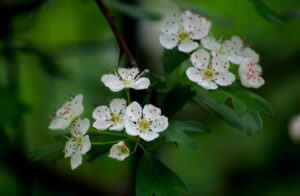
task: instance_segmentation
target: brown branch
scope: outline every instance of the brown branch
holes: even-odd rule
[[[127,57],[130,65],[132,67],[139,67],[135,59],[127,45],[118,28],[114,20],[114,18],[106,5],[103,0],[96,0],[97,3],[102,12],[110,26],[111,30],[112,30],[120,48],[121,48]]]

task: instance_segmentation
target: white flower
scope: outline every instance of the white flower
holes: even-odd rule
[[[242,85],[246,87],[254,88],[258,88],[262,86],[265,82],[263,78],[261,77],[262,75],[262,70],[261,66],[256,63],[250,59],[245,59],[245,60],[239,67],[239,73]]]
[[[253,62],[258,63],[259,61],[259,56],[254,50],[249,47],[244,47],[246,48],[243,48],[241,52],[241,56],[245,58],[250,58]]]
[[[93,124],[93,128],[94,127],[99,130],[107,130],[107,129],[116,131],[120,131],[125,128],[124,127],[124,116],[126,105],[126,100],[117,98],[111,101],[109,107],[105,106],[100,106],[96,108],[93,112],[92,117],[96,120]]]
[[[229,65],[230,67],[229,63],[224,57],[220,56],[213,57],[211,61],[210,60],[210,55],[206,50],[202,49],[200,49],[193,53],[191,57],[191,60],[194,66],[195,67],[189,67],[186,71],[186,73],[189,79],[194,82],[206,89],[217,89],[218,85],[223,86],[227,86],[231,84],[235,81],[235,75],[228,71]]]
[[[200,40],[208,34],[211,27],[211,22],[207,20],[207,19],[196,14],[194,14],[189,11],[185,11],[182,15],[180,20],[175,19],[175,18],[168,21],[161,27],[162,34],[159,39],[163,47],[167,49],[172,49],[178,45],[179,51],[188,53],[194,50],[198,47],[198,43],[192,40]]]
[[[115,144],[111,147],[110,152],[108,156],[109,157],[115,159],[119,161],[122,161],[130,155],[130,150],[124,142],[125,141],[121,141],[116,144]]]
[[[108,87],[111,91],[116,92],[123,90],[125,88],[132,88],[137,90],[141,90],[146,89],[148,88],[150,84],[150,80],[148,78],[142,77],[143,74],[149,70],[146,70],[139,75],[139,70],[136,68],[128,68],[130,69],[124,68],[118,68],[117,73],[113,74],[106,74],[102,76],[101,80],[107,88]]]
[[[90,124],[89,120],[87,119],[83,119],[77,118],[72,124],[70,129],[72,137],[68,139],[67,143],[66,143],[64,152],[65,154],[65,158],[70,157],[71,157],[71,166],[72,170],[76,169],[82,162],[82,155],[86,154],[89,150],[90,150],[91,146],[90,140],[88,135],[85,135],[89,128]]]
[[[55,115],[51,117],[53,119],[52,120],[49,126],[49,129],[55,130],[59,130],[67,128],[75,118],[79,116],[83,113],[84,109],[83,105],[82,104],[83,99],[83,95],[79,94],[75,96],[70,98],[62,107],[58,109]]]
[[[142,108],[137,102],[133,102],[126,108],[127,119],[125,123],[125,127],[127,134],[134,136],[138,136],[146,141],[150,141],[153,140],[159,136],[159,132],[161,132],[165,130],[168,126],[168,118],[164,116],[161,115],[161,111],[159,108],[155,107],[151,104],[145,105],[143,109]]]

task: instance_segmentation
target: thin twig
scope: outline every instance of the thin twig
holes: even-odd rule
[[[135,59],[127,45],[118,28],[114,20],[114,18],[110,12],[110,11],[106,5],[103,0],[96,0],[97,3],[102,12],[110,26],[110,27],[112,30],[120,48],[121,48],[126,55],[128,59],[129,63],[131,67],[139,67]]]

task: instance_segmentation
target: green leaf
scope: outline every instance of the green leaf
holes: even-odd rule
[[[233,109],[228,102],[221,103],[214,98],[215,91],[210,92],[198,91],[198,94],[195,99],[197,103],[207,108],[212,111],[215,115],[224,120],[232,126],[236,128],[241,130],[245,130],[248,135],[258,134],[263,129],[263,123],[260,116],[260,112],[268,114],[273,113],[268,103],[258,96],[254,94],[247,91],[241,91],[236,89],[224,88],[224,90],[221,89],[215,90],[219,91],[217,99],[220,100],[220,92],[228,100],[232,102]],[[234,92],[234,94],[230,93]]]
[[[52,164],[55,164],[58,160],[63,159],[64,155],[63,154],[64,144],[60,143],[62,144],[58,144],[46,146],[41,147],[36,149],[31,152],[30,151],[29,158],[30,160],[36,162],[40,161],[44,161],[48,162]]]
[[[10,90],[4,88],[0,88],[0,109],[1,107],[0,114],[1,118],[0,119],[0,125],[5,125],[13,123],[21,114],[26,108],[24,106]]]
[[[167,76],[171,74],[174,70],[180,66],[182,62],[189,58],[189,55],[185,53],[178,51],[178,50],[176,47],[175,49],[169,50],[164,50],[162,62],[163,64],[164,72],[165,76]]]
[[[285,23],[289,21],[283,16],[277,13],[261,0],[249,0],[253,3],[256,10],[258,14],[259,14],[265,19],[273,24],[278,26],[279,25],[283,25],[281,24]]]
[[[167,93],[163,100],[162,105],[162,109],[167,116],[171,116],[182,109],[186,103],[192,99],[196,94],[196,92],[192,91],[190,87],[191,86],[185,86],[178,84],[171,90],[171,91]]]
[[[147,154],[144,154],[139,164],[139,165],[136,177],[136,196],[165,196],[186,195],[190,195],[186,187],[177,175],[173,171],[160,161],[151,155]]]
[[[170,142],[174,143],[180,147],[182,147],[183,150],[188,151],[192,149],[192,150],[197,148],[197,143],[194,142],[185,132],[207,133],[211,132],[209,128],[203,124],[195,121],[169,121],[169,125],[168,127],[162,134],[165,139],[166,142]]]
[[[160,14],[156,12],[155,11],[140,7],[127,4],[123,3],[119,1],[114,0],[113,0],[106,1],[107,4],[116,10],[133,18],[139,19],[143,19],[155,21],[159,20],[162,18]]]

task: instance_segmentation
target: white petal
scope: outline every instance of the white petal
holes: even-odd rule
[[[122,141],[118,142],[120,143],[115,144],[111,147],[110,152],[108,156],[109,157],[115,159],[119,161],[122,161],[130,155],[130,151],[126,144]]]
[[[198,40],[203,38],[208,35],[209,32],[211,27],[211,22],[205,18],[201,17],[198,16],[198,17],[194,23],[194,28],[191,33],[193,39],[197,39]]]
[[[125,127],[126,133],[132,136],[136,136],[139,135],[139,132],[136,126],[136,124],[128,120],[128,121],[125,122]]]
[[[254,50],[249,47],[247,47],[242,50],[242,55],[243,57],[252,59],[253,61],[257,63],[259,60],[259,56]]]
[[[76,152],[76,148],[75,147],[77,146],[77,142],[74,140],[68,140],[66,143],[64,150],[65,156],[64,156],[65,158],[70,157]]]
[[[195,67],[201,69],[205,69],[209,63],[210,61],[210,54],[205,50],[203,49],[202,49],[195,51],[191,56],[191,61]]]
[[[157,138],[158,136],[159,138],[159,134],[153,131],[148,131],[144,132],[140,132],[139,137],[146,141],[151,141]]]
[[[104,106],[99,106],[94,110],[92,115],[94,119],[105,121],[110,120],[112,118],[110,110],[108,107],[103,105]]]
[[[137,90],[141,90],[146,89],[148,88],[150,84],[150,80],[148,78],[142,77],[143,78],[139,78],[136,82],[135,80],[135,83],[130,87]]]
[[[255,62],[251,60],[253,59],[246,59],[244,63],[239,66],[239,73],[242,85],[246,87],[253,88],[258,88],[262,86],[265,82],[263,78],[261,77],[262,73],[262,70],[260,66],[261,65],[255,64]]]
[[[120,90],[124,89],[124,87],[123,83],[120,81],[119,77],[113,74],[106,74],[102,76],[101,80],[107,88],[108,87],[111,91],[115,92],[122,91]]]
[[[244,58],[242,56],[236,55],[229,55],[228,58],[228,60],[234,64],[239,65],[244,61]]]
[[[201,43],[203,47],[207,49],[212,51],[216,50],[220,50],[221,49],[221,45],[215,38],[211,37],[207,37],[209,36],[206,37],[202,39],[201,38]]]
[[[243,42],[240,37],[236,36],[232,36],[230,40],[226,40],[224,41],[224,45],[229,48],[229,49],[234,51],[237,52],[241,51],[242,47],[244,46]]]
[[[160,117],[151,123],[151,127],[150,127],[152,131],[157,132],[161,132],[165,130],[168,126],[168,118],[164,116],[160,116]]]
[[[82,104],[83,99],[83,95],[79,94],[75,96],[72,100],[70,104],[70,107],[73,117],[77,117],[81,115],[83,113],[84,109],[83,105]]]
[[[90,122],[88,118],[81,120],[83,119],[77,118],[72,124],[70,128],[71,135],[76,138],[80,137],[81,136],[85,135],[88,130],[90,126]]]
[[[186,74],[189,79],[194,82],[198,83],[202,80],[201,77],[202,77],[200,71],[193,67],[189,67],[186,71]]]
[[[235,80],[235,75],[228,71],[224,71],[222,72],[218,72],[218,76],[217,74],[215,81],[218,85],[223,86],[227,86],[232,84]]]
[[[172,49],[177,46],[178,42],[178,37],[177,39],[176,35],[172,35],[164,34],[160,36],[159,39],[160,42],[163,47],[167,49]]]
[[[68,118],[66,119],[58,117],[54,117],[54,118],[51,122],[49,126],[49,129],[56,130],[62,130],[67,128],[71,123],[72,119]]]
[[[122,79],[127,80],[134,80],[134,78],[138,75],[139,71],[138,68],[118,68],[118,73]]]
[[[213,90],[218,88],[217,84],[212,81],[208,80],[201,79],[198,83],[199,85],[206,89]]]
[[[179,51],[183,52],[188,53],[192,52],[194,50],[199,46],[198,43],[190,40],[191,41],[185,41],[180,43],[178,46]]]
[[[119,131],[123,130],[125,126],[124,122],[120,122],[122,123],[116,124],[114,125],[109,128],[109,130],[115,131]]]
[[[178,33],[179,29],[179,26],[176,20],[174,19],[167,21],[166,23],[161,26],[161,31],[167,34],[174,34]]]
[[[71,158],[70,163],[71,161],[71,166],[72,170],[76,169],[80,164],[81,166],[82,160],[82,155],[79,153],[74,154]]]
[[[91,148],[91,143],[88,135],[84,136],[84,137],[82,141],[82,145],[81,154],[86,154]]]
[[[231,66],[230,65],[227,59],[223,56],[219,56],[221,55],[214,57],[212,59],[212,65],[213,69],[218,70],[229,70],[227,69]]]
[[[149,121],[153,121],[159,118],[161,114],[161,110],[158,108],[150,104],[146,105],[145,105],[143,109],[143,118],[147,119]]]
[[[140,118],[141,120],[142,113],[142,109],[140,105],[137,102],[133,102],[129,105],[128,106],[126,110],[126,113],[130,121],[137,122]]]
[[[126,101],[125,99],[117,98],[115,99],[113,99],[110,103],[110,109],[112,113],[120,115],[124,113],[125,111],[126,105]]]
[[[111,123],[107,121],[97,120],[93,123],[93,127],[99,130],[107,130],[111,125]]]

